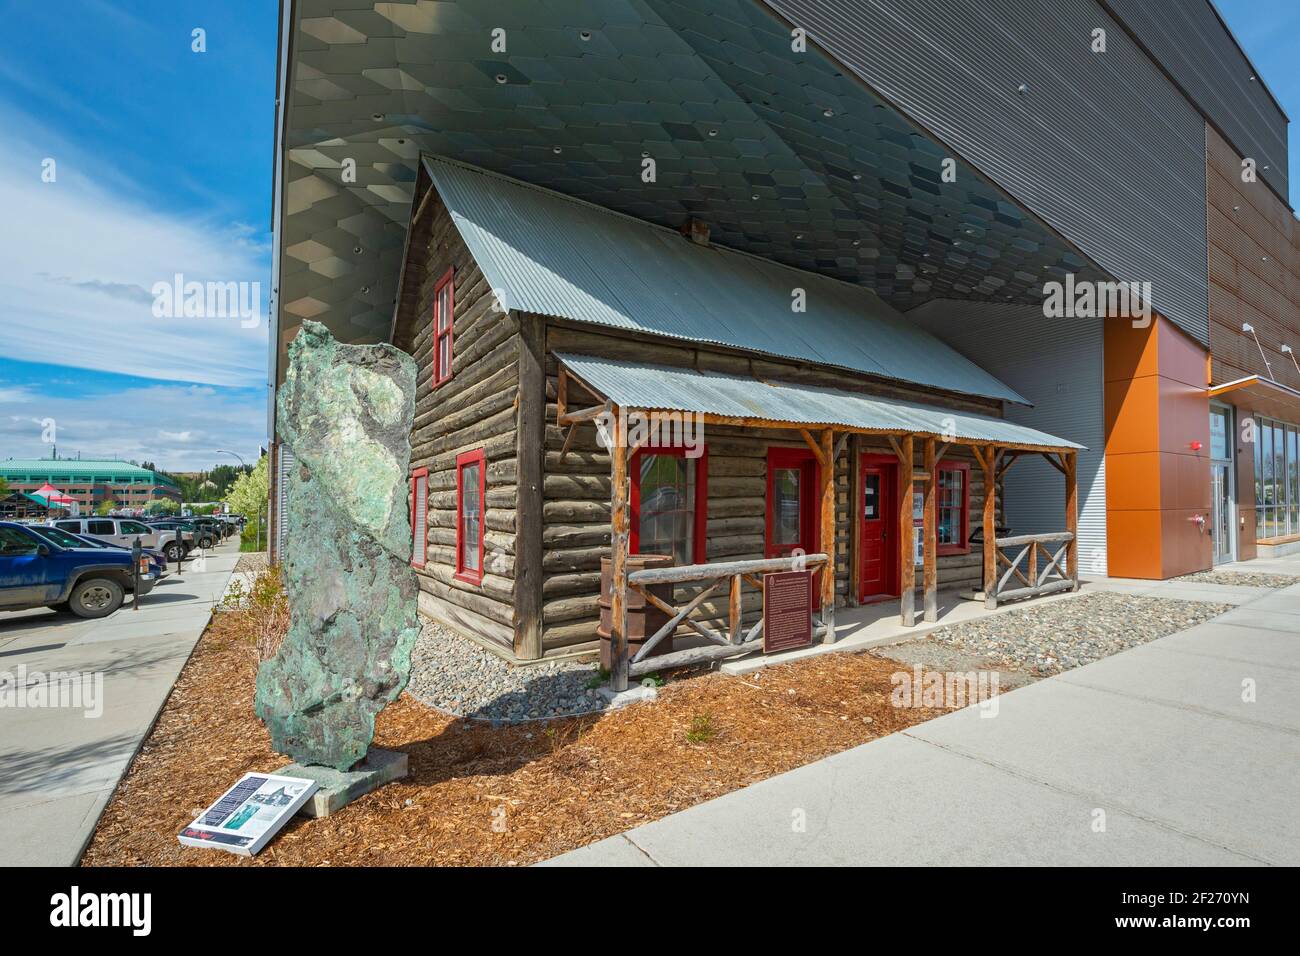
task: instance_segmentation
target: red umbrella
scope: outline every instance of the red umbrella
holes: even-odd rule
[[[48,482],[32,494],[43,499],[47,505],[54,504],[65,505],[74,503],[74,499],[64,494],[52,486]]]

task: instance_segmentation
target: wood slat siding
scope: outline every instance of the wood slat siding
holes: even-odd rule
[[[546,384],[547,399],[543,517],[543,646],[547,651],[595,644],[598,619],[599,566],[610,544],[610,461],[591,424],[580,425],[563,464],[559,461],[566,431],[556,425],[558,372],[554,351],[568,351],[683,367],[755,374],[763,378],[863,389],[862,378],[775,361],[755,360],[708,347],[685,346],[622,334],[591,330],[549,320],[547,328]],[[795,430],[707,426],[704,435],[708,450],[708,499],[706,557],[709,562],[757,559],[765,557],[767,452],[770,447],[808,447]],[[836,606],[849,605],[851,584],[851,467],[857,451],[892,453],[887,441],[863,438],[848,442],[835,461],[836,507]],[[938,578],[940,588],[979,583],[981,574],[980,553],[939,557]],[[724,622],[728,614],[728,594],[721,588],[700,606],[699,620]],[[912,400],[935,401],[934,393],[883,383],[870,393]],[[762,595],[747,584],[742,589],[743,619],[747,627],[761,615]],[[983,481],[976,468],[971,468],[971,530],[976,529],[983,502]],[[996,403],[953,399],[953,406],[996,415]],[[570,385],[570,408],[586,406],[586,395]],[[944,458],[974,460],[966,449],[953,445]],[[698,587],[679,586],[677,598],[683,603],[698,593]]]
[[[1207,194],[1210,341],[1212,383],[1217,385],[1253,374],[1269,375],[1254,339],[1240,329],[1243,322],[1253,325],[1277,382],[1300,389],[1300,375],[1290,357],[1279,353],[1282,343],[1300,351],[1300,225],[1291,211],[1262,182],[1246,183],[1241,180],[1241,157],[1216,131],[1207,127]]]
[[[513,650],[517,628],[515,591],[518,363],[520,343],[518,315],[503,312],[437,196],[412,234],[393,342],[416,357],[418,371],[411,468],[428,467],[428,553],[426,567],[418,570],[420,612],[455,631]],[[486,450],[485,573],[481,584],[473,585],[455,579],[456,513],[456,456],[477,447]],[[455,268],[452,377],[433,389],[433,286],[450,266]]]

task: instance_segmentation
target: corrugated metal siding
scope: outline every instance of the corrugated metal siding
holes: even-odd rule
[[[884,432],[895,431],[953,437],[966,441],[1078,448],[1074,443],[1011,421],[943,408],[839,390],[757,380],[751,377],[611,360],[593,356],[559,353],[555,356],[579,378],[619,406],[632,409],[681,411],[813,426],[840,426]]]
[[[279,445],[278,474],[276,486],[277,493],[275,538],[276,546],[272,560],[283,560],[287,538],[287,518],[289,474],[295,462],[294,454],[286,442]]]
[[[930,302],[908,313],[909,317],[1016,387],[1034,402],[1034,408],[1007,407],[1008,420],[1047,431],[1086,446],[1078,455],[1080,570],[1087,574],[1106,574],[1106,524],[1103,332],[1101,320],[1051,324],[1037,311],[1015,306],[947,301]],[[1035,456],[1016,463],[1005,476],[1006,521],[1015,533],[1049,533],[1063,530],[1064,481],[1060,473]]]
[[[1229,139],[1241,154],[1256,158],[1261,177],[1286,198],[1289,187],[1287,119],[1213,7],[1209,0],[1102,0],[1105,5],[1128,26],[1202,111]]]
[[[506,308],[695,341],[727,345],[967,394],[1023,402],[1022,396],[918,328],[868,289],[719,247],[698,246],[673,231],[479,169],[439,159],[426,159],[426,167],[472,254]],[[792,310],[794,290],[806,292],[806,311]]]
[[[1203,119],[1115,21],[1092,0],[762,0],[785,20],[805,28],[810,36],[854,73],[941,139],[1109,272],[1126,281],[1151,281],[1156,308],[1203,343],[1208,340]],[[1092,53],[1089,44],[1093,27],[1107,29],[1107,53]]]

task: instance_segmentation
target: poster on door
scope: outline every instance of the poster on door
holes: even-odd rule
[[[924,493],[920,491],[913,491],[913,544],[914,566],[919,567],[923,566],[923,531]]]

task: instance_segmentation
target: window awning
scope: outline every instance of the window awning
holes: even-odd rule
[[[1081,450],[1084,446],[1000,418],[838,389],[764,381],[748,376],[619,361],[584,355],[556,353],[556,357],[568,372],[595,393],[623,409],[691,412],[705,415],[705,423],[798,428],[824,427],[869,434],[894,435],[928,435],[942,440],[976,444],[988,444],[1031,451]]]
[[[1208,391],[1209,398],[1220,398],[1246,410],[1291,422],[1300,423],[1300,391],[1257,375],[1247,377],[1212,387]]]

